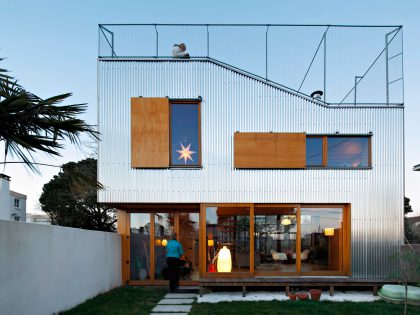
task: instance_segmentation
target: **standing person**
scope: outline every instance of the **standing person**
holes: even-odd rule
[[[180,262],[180,257],[184,252],[181,244],[177,241],[175,232],[172,236],[171,240],[168,241],[166,248],[166,259],[168,267],[169,279],[169,288],[171,292],[175,291],[179,284]]]

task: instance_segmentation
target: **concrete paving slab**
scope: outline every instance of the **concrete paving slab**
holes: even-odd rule
[[[180,299],[192,299],[198,297],[198,295],[197,294],[187,293],[169,293],[167,294],[166,294],[165,298]]]
[[[194,301],[194,299],[174,299],[164,298],[158,302],[158,304],[171,305],[192,304]]]
[[[188,315],[188,313],[174,313],[176,312],[172,313],[164,313],[158,312],[160,313],[151,313],[151,315]]]
[[[152,310],[152,312],[159,313],[165,312],[170,313],[174,313],[179,312],[177,313],[184,312],[189,313],[192,307],[192,305],[156,305]]]

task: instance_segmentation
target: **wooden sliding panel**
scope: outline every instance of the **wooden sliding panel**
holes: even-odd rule
[[[169,102],[168,98],[139,98],[131,98],[131,166],[134,168],[164,168],[169,167]]]
[[[234,133],[234,167],[237,168],[280,168],[284,169],[297,168],[306,168],[306,133]]]

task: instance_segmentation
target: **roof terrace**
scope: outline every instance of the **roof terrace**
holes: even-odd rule
[[[403,46],[403,27],[398,25],[293,25],[271,24],[99,24],[98,32],[99,38],[98,54],[99,59],[126,60],[145,60],[164,61],[173,60],[171,53],[174,44],[184,42],[191,57],[181,61],[211,61],[271,84],[277,85],[307,97],[316,90],[324,91],[320,101],[329,106],[404,106]]]

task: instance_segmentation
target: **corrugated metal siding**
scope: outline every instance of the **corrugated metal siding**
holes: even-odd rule
[[[99,153],[99,179],[108,189],[100,192],[98,197],[100,202],[161,203],[249,202],[256,203],[351,203],[352,265],[352,277],[384,278],[394,266],[389,257],[399,250],[403,234],[403,108],[327,108],[209,62],[192,61],[184,62],[99,61],[99,127],[101,134]],[[202,96],[202,169],[134,170],[130,166],[130,97],[139,95],[148,97],[192,98]],[[250,132],[280,132],[335,133],[364,134],[372,132],[372,170],[233,170],[233,135],[235,131]]]

